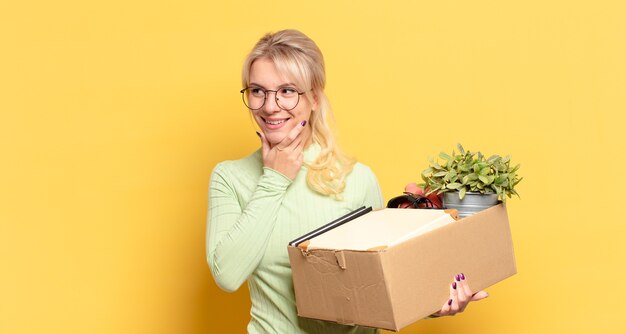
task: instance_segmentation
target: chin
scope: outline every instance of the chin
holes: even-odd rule
[[[273,133],[269,134],[265,133],[265,137],[272,147],[273,146],[281,142],[286,136],[285,134],[279,133]]]

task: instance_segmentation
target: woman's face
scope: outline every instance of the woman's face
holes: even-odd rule
[[[311,103],[305,95],[300,95],[298,104],[294,109],[287,111],[280,108],[276,101],[275,92],[267,92],[265,103],[259,110],[253,110],[252,113],[257,123],[267,139],[271,146],[273,146],[281,142],[290,131],[292,129],[303,121],[309,121],[311,110],[317,107],[316,102]],[[274,64],[270,59],[262,58],[254,61],[250,70],[249,87],[257,87],[266,90],[277,91],[283,88],[290,87],[294,88],[299,92],[303,91],[301,87],[298,87],[285,76],[277,70]],[[306,144],[310,136],[310,126],[308,123],[300,135]]]

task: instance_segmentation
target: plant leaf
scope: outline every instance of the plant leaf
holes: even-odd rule
[[[438,169],[442,169],[442,167],[432,158],[434,157],[429,157],[428,159],[431,165],[432,166]]]
[[[496,161],[500,159],[500,156],[498,155],[493,155],[487,159],[488,163],[492,164],[496,162]]]
[[[465,151],[463,147],[460,143],[457,143],[457,149],[459,150],[460,154],[464,155],[465,153]]]
[[[462,186],[462,184],[457,182],[455,182],[453,183],[448,184],[447,183],[446,188],[449,189],[455,190]]]
[[[451,156],[444,152],[440,152],[439,157],[443,158],[441,159],[449,160],[453,160]]]

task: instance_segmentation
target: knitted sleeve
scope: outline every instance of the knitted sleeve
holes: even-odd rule
[[[222,165],[218,165],[214,170],[211,176],[209,192],[209,209],[207,233],[207,260],[213,276],[217,284],[223,289],[230,292],[237,290],[256,268],[261,260],[275,224],[277,213],[291,180],[278,172],[266,167],[246,207],[242,208],[230,180],[238,176],[232,175]]]

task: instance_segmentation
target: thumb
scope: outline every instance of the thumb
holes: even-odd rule
[[[489,295],[487,292],[483,291],[479,291],[472,296],[471,301],[477,301],[488,297]]]
[[[270,146],[266,139],[264,134],[261,132],[257,131],[256,133],[259,138],[260,138],[262,146],[262,156],[265,157],[268,153],[270,149]]]

